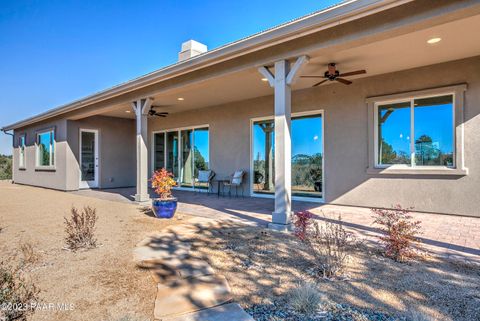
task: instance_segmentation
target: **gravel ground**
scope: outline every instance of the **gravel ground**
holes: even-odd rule
[[[195,255],[205,258],[219,274],[226,275],[236,300],[254,316],[257,321],[298,320],[430,320],[465,321],[480,320],[480,269],[476,266],[461,264],[426,255],[421,259],[407,263],[399,263],[384,257],[378,248],[367,242],[362,242],[350,251],[350,257],[343,277],[333,281],[321,278],[311,273],[314,259],[305,246],[291,235],[253,227],[229,226],[225,225],[220,229],[206,229],[196,234],[193,240]],[[286,302],[292,290],[303,282],[313,283],[326,302],[331,302],[326,311],[315,318],[296,315],[290,311]]]
[[[288,309],[288,306],[284,300],[278,300],[270,304],[253,305],[245,309],[256,321],[312,321],[396,321],[400,319],[384,313],[368,309],[360,309],[344,304],[340,304],[328,303],[318,310],[316,314],[306,315],[297,313],[291,309]]]

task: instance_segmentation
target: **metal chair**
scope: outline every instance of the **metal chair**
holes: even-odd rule
[[[246,173],[244,170],[238,170],[230,176],[230,180],[225,182],[223,182],[223,188],[228,187],[229,198],[230,196],[231,198],[231,192],[233,187],[235,187],[235,196],[238,197],[238,188],[241,187],[242,197],[244,196],[243,193],[243,179]]]
[[[199,170],[198,175],[198,177],[194,179],[196,183],[206,183],[207,185],[207,194],[209,194],[214,191],[211,183],[216,174],[215,173],[214,171],[210,170]]]

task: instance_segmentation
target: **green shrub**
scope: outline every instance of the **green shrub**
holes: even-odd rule
[[[0,180],[12,179],[12,156],[0,155]]]

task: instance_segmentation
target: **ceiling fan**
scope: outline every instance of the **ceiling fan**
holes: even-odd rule
[[[167,115],[170,113],[166,112],[159,112],[155,111],[155,108],[167,107],[165,106],[151,106],[149,112],[148,110],[148,115],[150,116],[167,117]]]
[[[320,85],[327,81],[337,81],[346,85],[350,85],[353,82],[343,78],[342,77],[352,76],[354,75],[365,74],[367,70],[360,70],[344,73],[340,73],[340,71],[336,69],[336,64],[334,63],[329,63],[328,65],[328,69],[329,70],[325,71],[324,75],[314,75],[300,76],[303,78],[325,78],[325,79],[315,84],[311,87],[315,87]]]

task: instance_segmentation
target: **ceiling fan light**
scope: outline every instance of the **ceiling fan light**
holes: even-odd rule
[[[427,40],[428,45],[429,44],[435,44],[441,41],[442,39],[439,37],[434,37]]]

